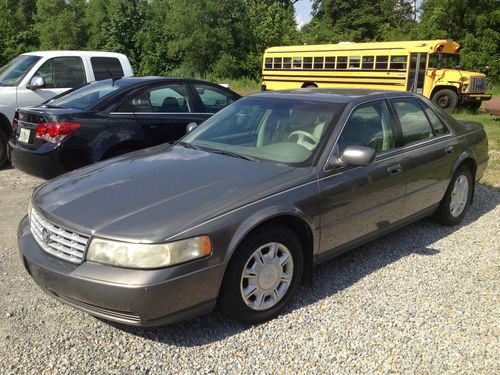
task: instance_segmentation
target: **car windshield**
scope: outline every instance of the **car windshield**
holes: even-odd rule
[[[0,86],[16,86],[24,77],[29,71],[42,57],[30,55],[20,55],[13,59],[8,62],[7,64],[0,68]]]
[[[324,137],[330,124],[342,108],[343,104],[327,103],[307,100],[255,97],[248,97],[234,103],[215,115],[183,138],[180,143],[186,146],[229,155],[270,161],[294,165],[306,162],[312,155],[320,142]]]
[[[104,97],[126,85],[125,81],[108,79],[110,80],[94,82],[68,92],[54,98],[45,103],[46,106],[65,108],[70,108],[83,110],[96,103],[100,99]]]
[[[429,54],[429,61],[428,68],[446,69],[444,68],[454,69],[460,65],[460,54],[451,54],[438,53],[434,54]]]

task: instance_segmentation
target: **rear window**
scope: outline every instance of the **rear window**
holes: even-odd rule
[[[68,108],[83,110],[95,104],[99,100],[117,90],[125,86],[127,84],[123,84],[123,80],[114,81],[112,80],[104,80],[106,81],[93,82],[82,87],[63,94],[47,102],[46,104],[53,107]]]
[[[118,58],[104,57],[91,57],[91,63],[95,78],[98,81],[111,78],[117,78],[125,76],[120,62]]]

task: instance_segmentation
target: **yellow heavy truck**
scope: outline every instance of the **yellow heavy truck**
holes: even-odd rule
[[[451,40],[428,40],[424,41],[412,41],[357,43],[346,42],[335,44],[270,47],[265,51],[263,60],[262,83],[262,90],[274,90],[307,87],[336,88],[364,88],[415,92],[424,95],[440,107],[447,110],[453,110],[459,105],[475,109],[479,108],[482,101],[491,99],[491,94],[487,93],[487,84],[485,75],[481,73],[466,71],[460,67],[460,44]]]

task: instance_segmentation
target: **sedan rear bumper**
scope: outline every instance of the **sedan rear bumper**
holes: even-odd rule
[[[215,306],[220,285],[226,265],[218,265],[182,276],[169,278],[174,267],[156,270],[142,270],[122,269],[86,262],[79,265],[71,264],[45,253],[38,245],[30,232],[28,219],[26,216],[19,225],[18,238],[21,256],[26,269],[35,281],[45,292],[63,302],[92,315],[116,322],[139,326],[153,326],[173,323],[192,318],[212,311]],[[157,280],[162,278],[163,282],[143,283],[145,275]],[[140,284],[135,282],[141,280]]]

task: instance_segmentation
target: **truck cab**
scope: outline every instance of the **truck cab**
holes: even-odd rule
[[[83,51],[46,51],[44,52],[32,52],[19,55],[0,68],[0,167],[7,162],[7,150],[6,143],[12,131],[11,124],[17,108],[37,105],[50,99],[70,89],[84,85],[90,82],[116,77],[132,76],[133,72],[130,62],[125,55],[116,53]]]

